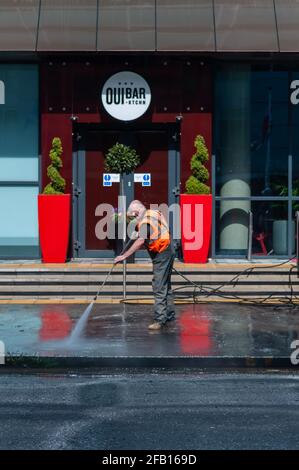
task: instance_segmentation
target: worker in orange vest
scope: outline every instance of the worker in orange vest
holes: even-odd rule
[[[128,250],[115,258],[114,263],[116,264],[125,260],[143,246],[145,246],[153,262],[153,280],[152,284],[155,302],[155,321],[149,325],[149,330],[159,330],[169,322],[175,319],[175,313],[173,297],[171,286],[171,276],[173,264],[175,256],[167,223],[161,212],[156,210],[147,210],[143,204],[138,200],[134,200],[130,205],[128,209],[127,214],[130,219],[135,219],[136,225],[137,238]]]

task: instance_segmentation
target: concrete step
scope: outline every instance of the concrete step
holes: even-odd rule
[[[203,298],[218,299],[220,294],[228,297],[232,296],[259,297],[272,295],[276,297],[285,297],[289,295],[299,294],[299,279],[294,264],[285,264],[281,266],[256,264],[248,265],[220,265],[216,263],[210,263],[206,265],[186,265],[176,262],[175,266],[188,280],[181,277],[178,273],[174,272],[172,278],[172,285],[178,298],[189,296],[190,298],[196,292],[196,297]],[[34,265],[30,266],[18,265],[0,266],[0,300],[19,299],[59,298],[90,299],[94,296],[110,270],[111,265],[90,265],[86,266],[70,264],[54,266]],[[152,264],[137,265],[139,264],[128,265],[127,274],[127,293],[129,298],[152,298]],[[100,294],[101,299],[121,299],[123,287],[122,266],[117,265]],[[189,281],[196,283],[199,288],[194,288]]]
[[[104,277],[108,274],[109,270],[104,270],[102,271],[70,272],[44,272],[36,271],[24,272],[18,271],[0,272],[0,280],[25,279],[29,280],[62,279],[71,281],[88,279],[95,280]],[[236,276],[240,277],[241,276],[247,279],[253,279],[266,276],[267,277],[272,276],[274,280],[275,280],[281,277],[285,280],[289,275],[293,278],[297,277],[297,273],[295,269],[290,273],[288,269],[277,271],[269,269],[264,271],[242,272],[242,270],[238,271],[189,271],[181,270],[179,271],[182,275],[195,280],[203,280],[211,278],[213,279],[232,278]],[[152,270],[137,271],[127,270],[127,277],[133,279],[137,279],[141,278],[150,279],[152,275]],[[117,279],[122,278],[122,271],[113,271],[110,277],[112,279]],[[179,276],[179,274],[173,271],[173,277]]]
[[[278,278],[273,276],[257,276],[248,280],[241,276],[239,278],[232,281],[231,276],[227,276],[226,278],[218,276],[210,276],[207,278],[195,278],[192,276],[188,276],[188,280],[172,275],[172,285],[188,285],[193,282],[199,285],[217,285],[220,283],[224,283],[232,285],[284,285],[289,283],[289,279],[285,277]],[[81,279],[67,279],[63,277],[59,278],[42,278],[38,277],[34,278],[24,278],[20,277],[0,278],[0,286],[9,286],[13,285],[17,286],[28,285],[37,285],[44,286],[49,285],[56,286],[81,286],[88,285],[95,286],[99,285],[105,280],[106,276],[95,276],[93,277],[85,277]],[[127,285],[151,285],[152,279],[152,275],[148,276],[143,276],[135,277],[127,276]],[[121,276],[107,278],[106,285],[110,285],[115,286],[124,284]],[[293,285],[299,285],[299,278],[292,276],[291,280]]]

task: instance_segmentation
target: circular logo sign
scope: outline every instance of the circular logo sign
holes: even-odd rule
[[[105,83],[102,90],[101,97],[104,108],[110,115],[116,119],[124,121],[130,121],[141,117],[147,110],[151,101],[151,93],[149,85],[143,77],[133,72],[128,71],[124,71],[115,74],[108,79]]]

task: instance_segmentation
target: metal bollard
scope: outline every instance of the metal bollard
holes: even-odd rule
[[[126,271],[127,265],[126,261],[127,260],[123,261],[123,300],[126,300]]]
[[[248,219],[249,217],[248,226],[248,242],[247,253],[247,257],[248,261],[252,262],[252,246],[253,228],[253,214],[251,210],[249,210],[248,213]]]
[[[295,215],[296,219],[296,254],[297,272],[297,277],[299,277],[299,261],[298,263],[299,257],[299,211],[296,211]]]

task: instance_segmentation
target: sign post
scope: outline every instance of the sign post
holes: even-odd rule
[[[121,231],[122,235],[122,253],[124,252],[126,240],[126,211],[127,213],[126,204],[126,200],[124,186],[124,175],[120,173],[120,212],[122,215],[122,227]],[[126,298],[126,260],[124,260],[123,263],[123,300],[127,299]]]
[[[120,183],[119,200],[119,213],[122,215],[120,227],[121,231],[122,247],[122,252],[124,251],[126,240],[126,200],[124,186],[124,175],[115,173],[103,173],[103,187],[111,187],[113,183]],[[127,299],[126,298],[126,259],[123,263],[123,300]]]
[[[0,82],[0,105],[4,105],[5,103],[5,85],[3,81],[1,79]]]

